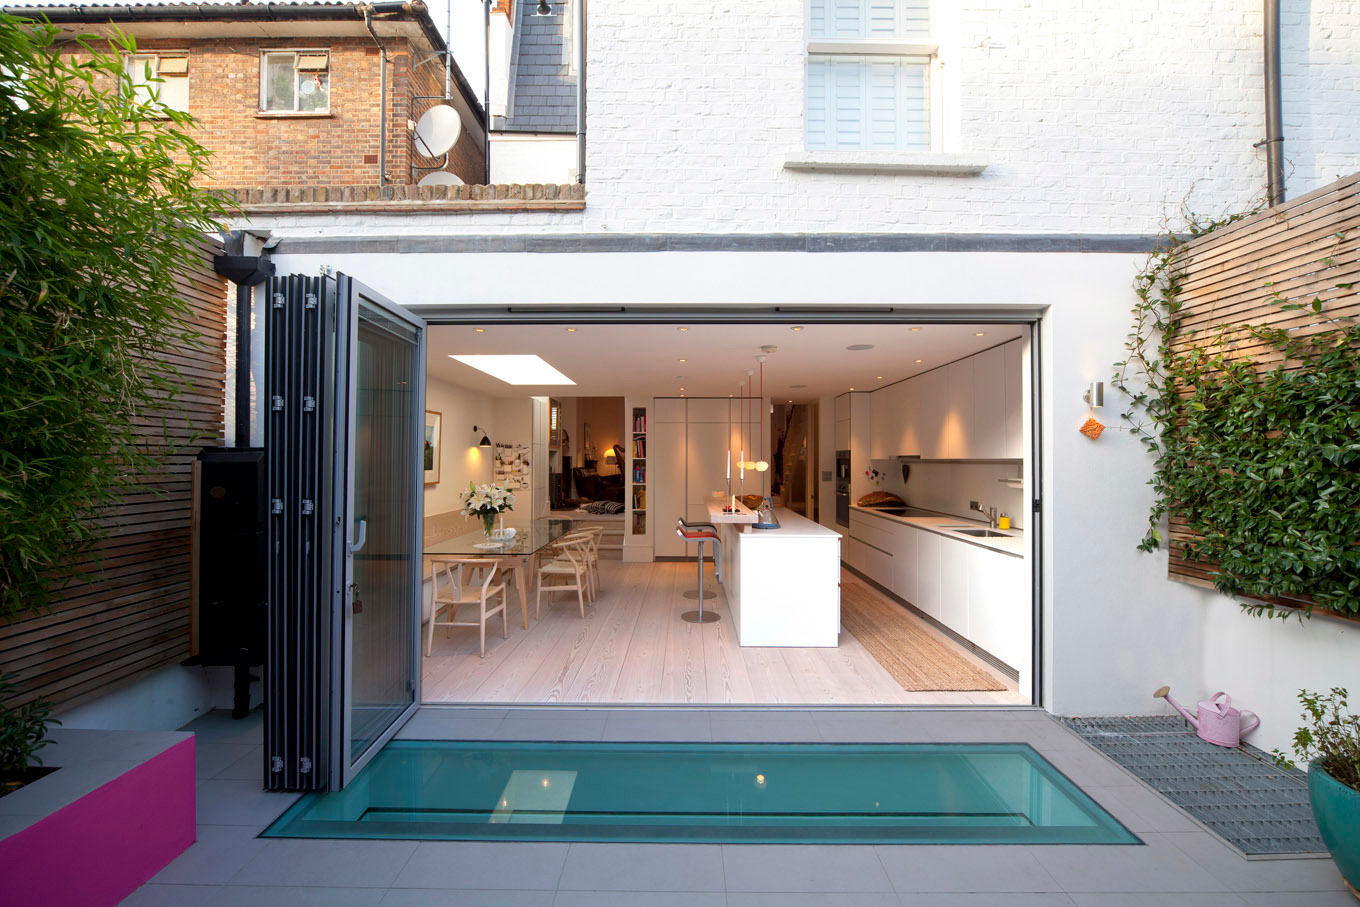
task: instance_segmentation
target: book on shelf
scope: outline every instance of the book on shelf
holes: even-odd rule
[[[646,426],[646,417],[645,412],[641,414],[635,414],[633,421],[633,429],[634,433],[644,433],[647,431]]]
[[[636,459],[646,457],[646,440],[640,438],[633,441],[633,452],[632,456]]]

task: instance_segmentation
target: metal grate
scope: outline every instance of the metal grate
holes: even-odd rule
[[[1060,720],[1075,733],[1166,796],[1246,855],[1317,853],[1326,851],[1311,814],[1305,773],[1278,768],[1264,752],[1245,744],[1234,750],[1203,742],[1184,719],[1172,716],[1155,717],[1068,717]]]

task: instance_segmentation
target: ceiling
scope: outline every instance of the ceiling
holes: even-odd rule
[[[434,325],[428,329],[428,373],[434,377],[494,397],[533,395],[574,396],[725,396],[737,394],[747,369],[753,369],[759,393],[761,346],[777,346],[764,363],[764,390],[775,401],[809,402],[823,396],[876,389],[1021,336],[1028,328],[1012,324],[809,324],[796,331],[790,324],[749,324],[639,325],[553,325],[487,325],[480,330],[474,325]],[[453,354],[522,354],[535,353],[576,382],[575,386],[512,386],[449,358]],[[848,350],[855,345],[868,345],[870,349]]]

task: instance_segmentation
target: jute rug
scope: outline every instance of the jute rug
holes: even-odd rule
[[[1007,688],[989,674],[973,665],[951,649],[949,645],[928,631],[921,622],[900,606],[876,595],[860,583],[844,582],[841,591],[841,623],[906,691],[999,691]]]

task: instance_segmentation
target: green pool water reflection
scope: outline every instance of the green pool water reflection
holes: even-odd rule
[[[744,843],[972,843],[976,844],[1139,843],[1125,828],[1026,744],[750,744],[459,742],[402,740],[390,743],[343,792],[305,795],[263,834],[270,837]]]

